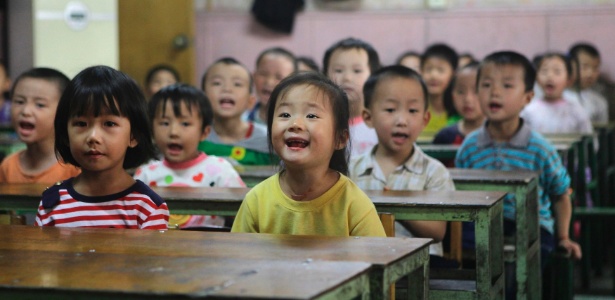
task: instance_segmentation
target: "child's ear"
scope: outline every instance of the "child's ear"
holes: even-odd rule
[[[525,105],[529,104],[534,96],[534,91],[533,90],[526,92],[524,95],[523,102],[525,108]]]
[[[339,150],[342,149],[346,146],[349,139],[349,133],[347,130],[343,130],[345,131],[341,133],[336,145],[335,150]]]
[[[205,140],[207,138],[211,131],[211,126],[207,125],[203,130],[201,134],[200,139],[201,142]]]
[[[248,104],[247,105],[248,109],[249,109],[253,108],[256,103],[256,96],[252,94],[251,93],[248,100]]]
[[[373,121],[371,115],[371,110],[367,108],[364,108],[362,112],[362,117],[365,123],[368,127],[373,128]]]
[[[424,112],[423,119],[423,127],[427,126],[431,118],[431,114],[429,110],[427,110]]]
[[[138,144],[138,142],[136,138],[131,134],[130,141],[128,146],[130,147],[128,148],[133,148],[137,146]]]

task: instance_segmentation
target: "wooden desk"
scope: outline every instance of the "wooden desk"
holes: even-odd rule
[[[93,250],[97,253],[143,255],[221,258],[233,258],[253,260],[283,260],[312,262],[317,261],[350,261],[370,263],[373,267],[370,271],[370,288],[373,298],[378,299],[382,297],[388,298],[389,286],[403,276],[410,274],[412,278],[413,299],[423,299],[427,297],[426,279],[428,275],[428,247],[430,239],[386,238],[361,238],[298,236],[285,235],[202,232],[171,230],[167,231],[70,228],[40,228],[24,226],[0,226],[0,230],[4,232],[0,239],[0,249],[20,251],[25,250],[31,251],[38,250],[57,252],[84,253]]]
[[[357,262],[304,261],[296,260],[250,260],[246,259],[178,256],[166,257],[151,255],[116,254],[92,252],[81,252],[77,253],[27,250],[0,250],[0,295],[4,298],[36,298],[107,299],[128,298],[132,299],[223,298],[250,298],[327,299],[352,299],[357,296],[368,297],[369,289],[367,273],[370,267],[369,263]]]

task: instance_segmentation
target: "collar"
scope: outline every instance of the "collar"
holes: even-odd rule
[[[169,161],[165,158],[163,161],[163,164],[171,169],[186,169],[196,165],[201,162],[205,160],[208,156],[203,152],[200,152],[198,156],[195,158],[187,161],[175,163]]]
[[[518,148],[525,148],[529,145],[529,141],[531,134],[531,128],[524,122],[523,118],[520,118],[520,127],[510,140],[506,143],[510,145],[510,146]],[[490,121],[486,121],[483,127],[478,130],[477,135],[477,147],[484,148],[495,144],[494,140],[491,137],[486,129],[489,122]]]
[[[349,124],[352,125],[358,125],[362,123],[364,123],[364,121],[362,117],[363,116],[358,116],[356,117],[355,117],[349,120]]]
[[[411,156],[401,165],[395,168],[394,172],[398,172],[402,170],[417,174],[423,174],[425,171],[425,162],[426,156],[424,152],[415,143],[413,146],[413,152]],[[358,171],[359,176],[364,176],[373,174],[375,167],[378,167],[374,155],[378,145],[375,145],[368,153],[364,154],[365,163],[363,164],[364,168]]]

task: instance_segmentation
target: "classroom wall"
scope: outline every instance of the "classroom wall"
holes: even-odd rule
[[[351,36],[363,39],[373,44],[378,51],[384,64],[391,64],[401,52],[411,49],[421,51],[428,45],[435,42],[446,42],[461,52],[470,52],[480,58],[495,50],[516,50],[530,57],[548,50],[566,51],[575,41],[587,41],[597,45],[603,56],[602,71],[615,78],[615,45],[615,41],[612,37],[615,29],[615,3],[608,1],[604,4],[585,5],[549,6],[532,5],[526,6],[518,5],[513,8],[488,7],[438,10],[363,10],[325,11],[313,9],[299,13],[296,17],[293,34],[287,35],[273,32],[257,23],[246,9],[218,9],[214,6],[199,6],[197,0],[196,33],[195,44],[197,55],[196,78],[200,78],[207,66],[222,56],[234,56],[253,70],[256,56],[262,49],[273,46],[286,47],[296,54],[312,56],[322,66],[322,55],[328,46],[340,39]]]
[[[71,78],[84,68],[93,65],[101,64],[119,68],[118,30],[117,21],[117,0],[82,0],[78,1],[70,0],[33,0],[29,1],[17,0],[9,0],[9,26],[10,30],[9,44],[10,70],[13,78],[22,72],[33,67],[52,67],[60,70]],[[83,6],[85,10],[76,9],[72,10],[68,9],[71,5]],[[85,12],[86,18],[81,18],[79,11]],[[66,15],[73,13],[73,18],[66,19]],[[85,23],[79,20],[88,20]]]

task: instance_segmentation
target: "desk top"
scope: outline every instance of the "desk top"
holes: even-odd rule
[[[473,183],[487,183],[491,184],[495,183],[502,184],[527,184],[539,176],[539,172],[518,170],[512,171],[485,170],[481,169],[467,169],[453,168],[449,170],[451,176],[456,183],[472,182]]]
[[[320,296],[354,278],[367,273],[370,267],[369,263],[357,262],[306,261],[296,260],[259,260],[239,259],[232,257],[197,257],[183,256],[165,257],[150,255],[115,254],[94,252],[76,253],[65,252],[0,250],[0,292],[31,294],[38,290],[38,296],[54,294],[61,297],[68,296],[88,297],[101,295],[123,297],[197,297],[214,296],[260,298],[310,299]]]
[[[217,258],[232,257],[246,259],[285,259],[347,261],[359,261],[368,262],[383,267],[428,247],[430,239],[400,238],[304,236],[238,233],[202,232],[174,230],[163,231],[153,230],[105,229],[85,228],[67,228],[0,225],[0,249],[9,250],[40,250],[56,252],[87,253],[94,251],[98,253],[151,255],[162,256],[205,256]]]
[[[384,208],[388,206],[409,206],[417,208],[426,207],[432,208],[437,207],[442,209],[451,208],[486,208],[494,206],[498,201],[502,200],[506,193],[497,191],[393,191],[367,190],[366,193],[378,208]]]

